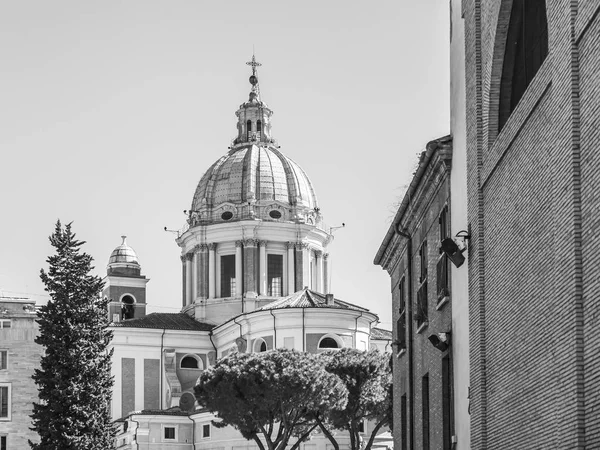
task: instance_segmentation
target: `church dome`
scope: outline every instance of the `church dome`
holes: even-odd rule
[[[127,245],[126,240],[126,236],[121,236],[122,240],[122,243],[112,251],[107,268],[109,274],[118,273],[125,273],[133,275],[140,275],[141,269],[137,255],[133,248]]]
[[[192,210],[200,210],[207,207],[212,208],[226,203],[241,205],[251,202],[258,202],[263,203],[276,202],[286,206],[301,207],[308,209],[313,209],[317,207],[317,199],[311,182],[301,167],[272,146],[247,145],[240,148],[235,148],[215,162],[202,177],[195,192],[192,204]]]

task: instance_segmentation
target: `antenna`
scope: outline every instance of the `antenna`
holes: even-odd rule
[[[341,223],[343,224],[340,226],[330,227],[329,232],[330,235],[333,235],[333,232],[337,230],[345,227],[345,223]]]

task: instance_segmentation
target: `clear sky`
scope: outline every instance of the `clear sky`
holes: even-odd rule
[[[178,312],[181,302],[180,249],[163,227],[182,228],[197,184],[205,170],[225,152],[236,132],[235,109],[248,98],[250,69],[245,64],[256,50],[262,99],[273,109],[272,130],[284,153],[302,166],[314,185],[325,220],[330,225],[345,223],[329,249],[333,269],[332,290],[337,298],[367,307],[380,315],[381,326],[391,329],[391,294],[388,274],[372,262],[391,220],[403,186],[410,182],[417,155],[428,141],[449,133],[449,2],[437,0],[327,1],[127,1],[1,0],[0,13],[0,295],[21,295],[42,301],[46,296],[38,274],[51,250],[48,240],[56,221],[71,222],[78,238],[88,242],[83,248],[94,257],[97,274],[104,275],[109,255],[124,233],[139,257],[143,273],[151,279],[148,285],[148,311]]]

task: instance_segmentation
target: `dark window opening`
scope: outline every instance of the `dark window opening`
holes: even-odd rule
[[[405,295],[406,297],[405,286],[405,279],[404,277],[400,280],[399,287],[399,311],[400,315],[397,321],[397,344],[396,352],[406,348],[406,302]]]
[[[415,310],[413,319],[417,322],[417,326],[420,327],[423,323],[428,322],[428,299],[427,284],[425,281],[421,286],[417,292],[417,301],[415,306]]]
[[[277,210],[273,210],[269,212],[269,216],[274,219],[280,219],[282,216],[281,212]]]
[[[445,239],[449,237],[448,226],[448,208],[446,205],[442,210],[441,212],[438,220],[439,224],[439,235],[440,243]]]
[[[207,424],[202,426],[204,427],[202,428],[203,432],[203,438],[207,438],[210,437],[210,426],[211,425]]]
[[[449,357],[445,356],[442,360],[442,403],[443,437],[443,450],[451,450],[452,446],[451,438],[453,433],[452,432],[452,397],[451,399],[452,379]]]
[[[221,297],[230,297],[235,294],[236,284],[235,257],[235,255],[226,255],[221,257]]]
[[[182,359],[181,364],[181,368],[195,369],[199,369],[198,361],[197,359],[191,356],[187,356]]]
[[[6,386],[0,386],[0,418],[7,418],[8,416],[8,405],[9,407],[8,400],[8,387]]]
[[[135,314],[135,302],[133,297],[129,295],[125,295],[121,300],[122,304],[122,319],[125,320],[129,319],[133,319]]]
[[[506,41],[501,81],[499,105],[499,131],[503,128],[510,115],[515,108],[544,61],[548,53],[548,30],[545,0],[514,0],[512,6]]]
[[[247,136],[247,140],[250,140],[251,136],[252,128],[252,123],[249,119],[246,123]]]
[[[438,260],[436,268],[437,276],[436,280],[437,288],[437,298],[438,302],[442,300],[445,297],[449,296],[449,275],[449,265],[447,256],[443,253]]]
[[[267,257],[267,270],[268,292],[268,296],[282,296],[283,276],[283,255],[273,255],[269,254]]]
[[[1,350],[0,353],[0,370],[5,370],[7,369],[8,351],[6,350]]]
[[[175,439],[175,428],[173,427],[165,427],[164,430],[164,438],[167,439]]]
[[[256,128],[257,136],[260,137],[262,130],[262,124],[260,120],[259,121],[258,119]]]
[[[0,450],[7,450],[7,437],[5,436],[0,436]]]
[[[359,423],[358,428],[359,433],[365,433],[365,422],[364,420]]]
[[[422,416],[423,450],[430,450],[430,426],[429,419],[430,421],[429,406],[429,377],[427,373],[422,379]]]
[[[401,438],[401,450],[407,450],[407,442],[408,438],[407,425],[407,399],[406,394],[401,396],[401,422],[400,426]]]
[[[424,240],[419,250],[420,264],[420,283],[426,282],[428,270],[428,259],[427,240]]]
[[[336,340],[330,337],[325,337],[327,338],[322,339],[319,344],[319,348],[338,348],[338,345]]]
[[[226,211],[222,213],[221,218],[221,219],[226,221],[231,219],[232,217],[233,219],[233,213],[230,211]]]
[[[267,345],[265,341],[262,341],[260,345],[259,352],[266,352],[267,350]]]

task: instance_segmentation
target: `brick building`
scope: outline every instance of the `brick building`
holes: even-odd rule
[[[36,435],[30,431],[31,421],[30,416],[33,408],[32,401],[37,398],[37,388],[31,376],[34,369],[38,367],[42,348],[33,342],[38,332],[36,320],[35,301],[19,298],[0,298],[0,449],[22,449],[29,448],[28,439],[35,440]]]
[[[460,6],[465,28],[468,219],[472,229],[469,250],[469,289],[471,393],[471,445],[472,449],[500,448],[531,449],[546,448],[600,448],[600,344],[597,338],[600,328],[598,260],[599,246],[600,154],[596,151],[600,130],[600,1],[596,0],[463,0]]]
[[[448,136],[428,143],[420,158],[417,170],[375,258],[375,264],[380,265],[390,273],[393,303],[394,339],[393,349],[396,356],[393,360],[394,392],[394,441],[396,449],[450,449],[455,436],[452,365],[453,347],[449,345],[452,332],[452,316],[453,300],[449,258],[438,250],[442,241],[450,237],[450,173],[452,158],[452,139]],[[440,339],[435,346],[430,340]]]

